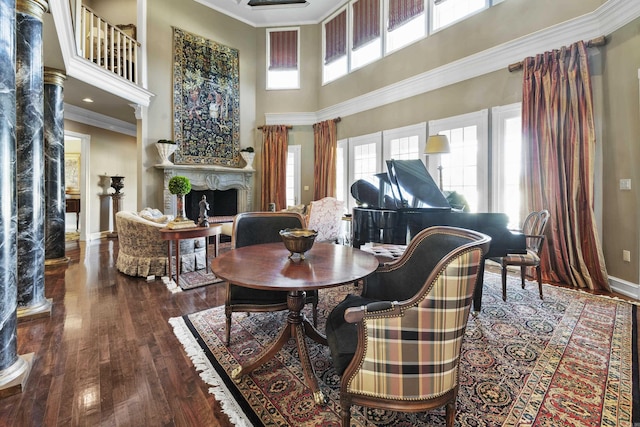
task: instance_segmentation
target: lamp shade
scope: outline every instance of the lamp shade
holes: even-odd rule
[[[448,139],[446,135],[432,135],[428,137],[425,148],[425,154],[433,154],[450,153],[450,147]]]

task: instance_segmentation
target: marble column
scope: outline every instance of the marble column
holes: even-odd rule
[[[18,267],[17,271],[18,289],[17,301],[18,305],[17,315],[19,320],[28,320],[39,317],[50,316],[52,302],[45,298],[45,246],[44,225],[45,213],[44,170],[43,99],[44,86],[43,79],[42,20],[48,6],[47,0],[16,0],[16,137],[17,155],[16,174],[18,217]]]
[[[44,133],[45,165],[45,266],[52,265],[65,264],[69,262],[69,258],[65,254],[65,221],[66,213],[64,163],[64,128],[63,83],[66,77],[63,71],[45,68],[44,73]]]
[[[15,177],[16,169],[16,148],[15,127],[16,123],[15,72],[16,55],[15,50],[15,0],[0,0],[0,74],[0,189],[0,207],[1,211],[0,220],[0,398],[21,392],[28,376],[33,355],[21,356],[17,355],[17,318],[16,314],[17,304],[17,214]]]

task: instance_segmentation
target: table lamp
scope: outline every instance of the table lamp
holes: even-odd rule
[[[450,153],[450,147],[448,139],[446,135],[438,135],[429,135],[425,148],[425,154],[430,155],[437,154]],[[441,162],[438,167],[439,175],[439,182],[440,190],[443,191],[442,164],[441,166]]]

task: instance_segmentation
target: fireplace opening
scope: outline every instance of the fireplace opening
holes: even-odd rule
[[[210,221],[217,222],[224,222],[231,221],[233,216],[237,214],[238,196],[238,192],[236,189],[222,190],[208,190],[193,190],[185,196],[185,211],[188,218],[197,221],[199,214],[199,203],[203,195],[206,195],[209,206],[208,214]]]

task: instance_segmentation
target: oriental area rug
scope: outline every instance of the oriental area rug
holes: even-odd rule
[[[478,317],[470,316],[462,351],[460,385],[456,417],[456,426],[637,426],[640,421],[638,355],[637,306],[620,300],[544,285],[544,300],[539,299],[536,283],[528,282],[525,291],[520,288],[518,280],[509,278],[507,303],[501,300],[500,276],[486,272],[482,311]],[[285,321],[286,313],[234,313],[230,347],[224,346],[225,326],[224,306],[169,320],[194,365],[233,423],[239,426],[339,426],[339,378],[333,369],[328,348],[307,340],[313,366],[321,388],[330,401],[324,406],[317,406],[305,383],[294,342],[290,341],[275,357],[260,368],[234,382],[230,377],[231,371],[241,363],[246,363],[272,342]],[[353,405],[351,412],[353,426],[445,426],[444,409],[415,414],[369,409]],[[331,309],[349,293],[358,293],[358,287],[345,286],[320,291],[319,330],[324,332],[324,320]],[[308,306],[305,315],[312,317]]]

